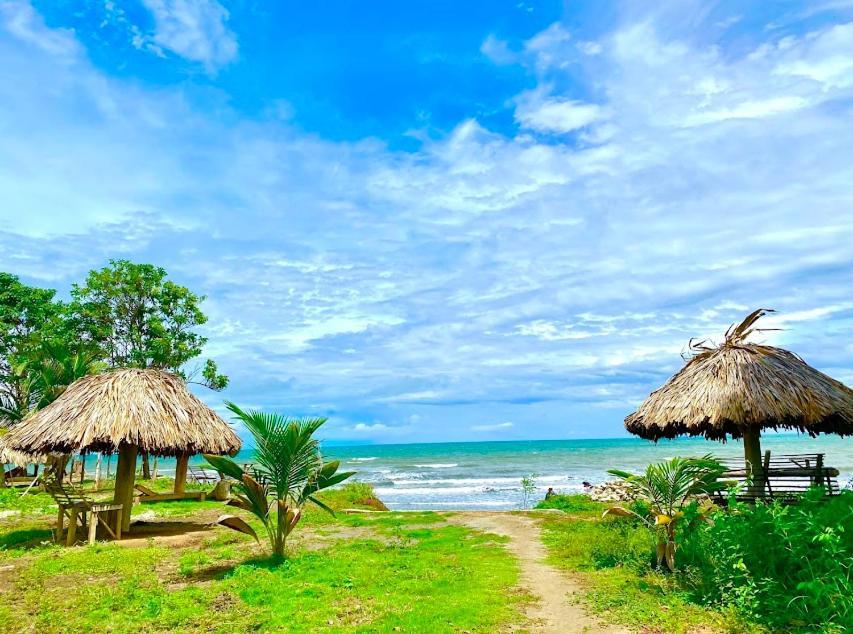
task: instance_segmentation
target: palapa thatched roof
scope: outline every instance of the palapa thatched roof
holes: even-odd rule
[[[704,436],[710,439],[722,440],[728,435],[734,438],[741,437],[744,429],[787,428],[814,435],[820,433],[853,434],[853,390],[810,366],[794,353],[779,348],[745,341],[751,333],[762,331],[753,325],[769,310],[760,309],[750,314],[740,325],[729,328],[722,344],[713,348],[704,342],[689,343],[694,354],[680,371],[646,399],[635,412],[626,417],[625,424],[628,431],[641,437],[654,440],[682,435]]]
[[[5,437],[6,446],[26,453],[44,453],[53,452],[76,453],[84,450],[113,452],[122,444],[136,445],[143,451],[164,456],[190,453],[234,454],[240,449],[241,442],[229,424],[189,391],[181,379],[169,373],[153,369],[123,369],[81,378],[69,386],[64,393],[51,404],[21,421]]]
[[[13,450],[5,446],[4,437],[0,435],[0,465],[7,464],[12,464],[18,467],[24,467],[31,464],[46,464],[48,456],[40,454],[31,454]]]

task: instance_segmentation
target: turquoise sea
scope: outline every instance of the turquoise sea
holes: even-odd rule
[[[582,491],[584,481],[597,483],[608,479],[607,469],[614,468],[637,471],[650,463],[678,455],[701,455],[710,452],[721,457],[739,457],[743,455],[740,442],[717,443],[700,439],[679,439],[654,443],[634,438],[608,439],[445,443],[353,446],[330,446],[325,449],[326,457],[340,459],[344,469],[357,471],[355,478],[373,484],[379,497],[392,509],[518,509],[522,503],[521,478],[534,473],[538,496],[543,497],[549,486],[560,492]],[[815,439],[806,436],[771,434],[762,438],[762,447],[776,453],[826,453],[826,465],[837,467],[841,472],[839,484],[848,486],[853,475],[853,438],[823,437]],[[251,461],[251,451],[242,451],[237,461]],[[163,462],[161,472],[168,472],[174,466]]]
[[[343,470],[357,471],[355,479],[373,484],[380,498],[392,509],[496,509],[514,509],[522,506],[521,478],[533,474],[536,485],[536,496],[543,497],[549,486],[558,492],[582,492],[584,482],[599,483],[610,478],[606,470],[616,468],[637,472],[648,464],[675,456],[697,456],[712,452],[715,456],[742,458],[744,452],[740,442],[723,443],[684,438],[654,443],[635,438],[558,440],[328,446],[323,449],[327,459],[341,459]],[[840,486],[853,487],[853,439],[830,436],[815,438],[790,434],[770,434],[762,438],[762,447],[776,454],[793,453],[825,453],[827,465],[840,469]],[[158,473],[170,476],[174,474],[175,459],[162,459],[158,460]],[[252,462],[252,449],[245,449],[235,459],[241,463]],[[193,456],[190,464],[202,466],[205,462],[201,456]],[[87,470],[93,470],[95,457],[87,456]],[[116,467],[114,457],[111,461],[111,471]]]

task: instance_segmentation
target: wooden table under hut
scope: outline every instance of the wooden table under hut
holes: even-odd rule
[[[810,487],[822,486],[828,496],[838,492],[837,470],[828,466],[824,454],[776,455],[761,451],[760,434],[763,429],[789,429],[815,436],[822,434],[853,435],[853,390],[812,367],[796,354],[779,348],[747,341],[750,335],[763,331],[754,325],[769,310],[759,309],[747,316],[742,323],[729,329],[721,345],[713,346],[703,341],[690,344],[692,355],[681,370],[647,398],[635,412],[625,418],[627,431],[652,441],[681,435],[702,436],[712,440],[743,439],[745,462],[728,462],[728,478],[740,482],[737,497],[744,500],[771,499],[793,502]]]
[[[188,390],[183,380],[173,374],[153,369],[122,369],[82,378],[73,383],[54,402],[17,424],[3,439],[9,449],[35,454],[55,453],[78,454],[87,451],[118,454],[115,489],[109,512],[120,515],[119,531],[113,530],[115,539],[130,529],[130,512],[134,501],[147,496],[149,501],[192,497],[198,499],[199,493],[185,491],[189,457],[196,454],[234,455],[240,450],[241,442],[231,426]],[[135,479],[138,457],[141,451],[154,456],[176,457],[177,462],[174,492],[165,494],[136,489]],[[66,500],[75,510],[69,521],[95,520],[89,500]]]

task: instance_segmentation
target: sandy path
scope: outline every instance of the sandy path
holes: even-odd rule
[[[577,601],[583,596],[583,589],[569,577],[545,562],[546,550],[540,539],[540,530],[537,520],[531,517],[503,512],[459,512],[453,517],[471,528],[508,537],[507,549],[518,559],[521,569],[521,585],[538,599],[526,611],[529,621],[525,630],[537,634],[566,634],[575,633],[598,634],[627,634],[628,630],[621,627],[606,625],[589,615]]]

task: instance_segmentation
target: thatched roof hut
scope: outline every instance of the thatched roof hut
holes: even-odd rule
[[[188,457],[196,453],[233,454],[240,450],[241,442],[231,426],[188,390],[184,382],[173,374],[154,369],[123,369],[80,378],[72,384],[51,404],[21,421],[5,436],[6,447],[29,453],[77,453],[85,451],[119,452],[116,480],[115,502],[124,504],[127,511],[124,516],[125,531],[129,523],[129,510],[132,502],[137,454],[140,450],[156,455],[177,457],[175,493],[183,493]]]
[[[743,438],[748,461],[753,465],[760,454],[759,435],[762,429],[794,429],[814,436],[820,433],[853,435],[853,390],[809,365],[796,354],[779,348],[746,341],[751,334],[762,331],[754,325],[769,310],[759,309],[747,316],[742,323],[729,329],[718,347],[691,341],[692,356],[681,370],[647,398],[635,412],[626,417],[625,424],[628,431],[643,438],[655,440],[683,435],[703,436],[709,439]]]
[[[124,369],[84,377],[76,381],[54,402],[20,422],[7,434],[6,443],[12,448],[30,453],[97,451],[109,453],[116,451],[123,445],[135,445],[141,450],[155,455],[168,456],[203,453],[232,454],[239,450],[241,443],[234,430],[211,409],[189,391],[181,379],[169,373],[153,369]]]

